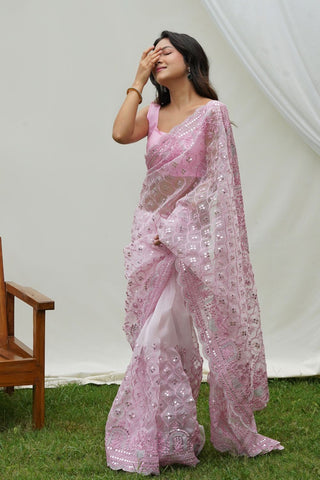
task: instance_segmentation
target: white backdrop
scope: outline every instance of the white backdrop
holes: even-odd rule
[[[127,146],[119,146],[111,140],[112,121],[131,82],[141,53],[165,29],[188,33],[196,37],[206,50],[211,63],[211,77],[222,101],[228,105],[230,116],[237,125],[235,132],[241,170],[250,246],[261,306],[269,376],[310,375],[320,373],[319,297],[320,278],[319,239],[320,230],[318,213],[320,170],[319,157],[275,109],[224,38],[202,3],[194,0],[164,0],[160,3],[152,0],[53,0],[0,0],[0,51],[2,72],[0,78],[0,223],[4,249],[6,278],[38,289],[55,300],[56,310],[47,314],[46,368],[48,384],[70,380],[102,382],[120,380],[131,354],[122,331],[125,285],[122,255],[123,246],[128,242],[132,217],[145,171],[144,160],[145,142]],[[26,307],[19,305],[17,335],[31,344],[32,314]],[[153,90],[149,86],[144,93],[144,105],[153,99]]]

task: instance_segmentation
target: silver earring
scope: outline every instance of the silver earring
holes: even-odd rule
[[[188,71],[187,78],[190,80],[192,80],[192,75],[190,69],[190,67],[188,67]]]

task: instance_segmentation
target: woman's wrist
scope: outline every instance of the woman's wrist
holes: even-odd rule
[[[135,80],[130,87],[137,89],[140,93],[141,95],[145,84],[142,83],[142,82]]]
[[[142,103],[143,98],[142,97],[141,93],[137,88],[133,87],[129,87],[127,90],[127,96],[130,92],[134,92],[134,93],[139,99],[139,104]]]

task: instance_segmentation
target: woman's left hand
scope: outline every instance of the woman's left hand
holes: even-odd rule
[[[159,239],[159,235],[155,235],[157,236],[154,238],[153,244],[156,246],[161,246],[162,244],[160,240]]]

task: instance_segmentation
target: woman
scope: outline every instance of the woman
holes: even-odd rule
[[[211,440],[217,450],[252,456],[282,448],[279,442],[257,434],[253,411],[264,407],[268,400],[268,388],[257,298],[249,256],[236,151],[226,107],[219,101],[209,82],[207,57],[198,42],[187,35],[164,31],[151,47],[143,53],[134,82],[114,122],[113,137],[118,143],[132,143],[147,136],[147,175],[142,188],[140,203],[135,213],[131,243],[125,250],[128,285],[127,293],[125,331],[133,351],[133,356],[110,412],[106,427],[106,449],[108,465],[112,468],[148,474],[159,474],[159,466],[175,463],[196,466],[198,454],[204,443],[204,432],[196,417],[196,404],[202,376],[202,364],[195,327],[209,365]],[[143,88],[149,77],[157,90],[157,101],[137,112]]]

